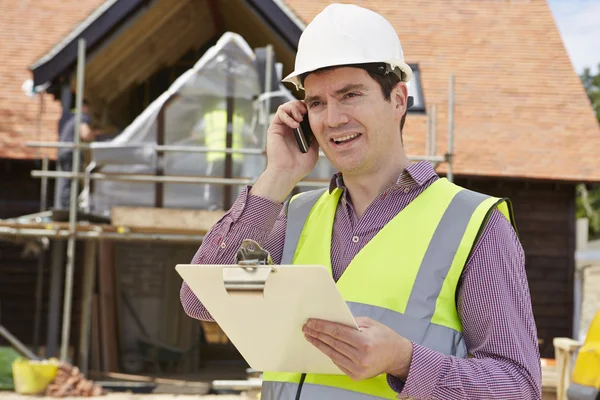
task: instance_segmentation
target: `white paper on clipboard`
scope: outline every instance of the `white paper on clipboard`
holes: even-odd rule
[[[358,329],[356,322],[327,269],[319,265],[263,265],[250,270],[237,265],[214,265],[178,264],[176,270],[213,317],[230,340],[253,369],[261,371],[286,372],[343,375],[342,371],[326,356],[306,340],[301,328],[309,318],[317,318],[344,324]]]

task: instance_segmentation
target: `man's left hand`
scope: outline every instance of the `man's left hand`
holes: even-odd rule
[[[407,339],[399,335],[392,329],[378,322],[366,317],[356,318],[359,330],[337,323],[311,318],[303,328],[306,339],[326,355],[346,374],[355,381],[371,378],[383,373],[387,373],[406,381],[412,356],[412,343]]]

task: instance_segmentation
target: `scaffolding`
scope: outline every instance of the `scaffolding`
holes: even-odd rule
[[[86,204],[82,210],[78,210],[77,195],[80,181],[84,183],[82,193],[89,193],[92,181],[144,182],[157,184],[174,183],[220,185],[227,187],[252,184],[254,180],[247,178],[204,176],[150,175],[130,173],[111,173],[93,172],[93,166],[80,173],[80,155],[82,150],[90,149],[90,144],[80,142],[79,130],[82,114],[85,62],[85,39],[79,39],[78,46],[76,106],[74,143],[44,142],[27,142],[26,146],[40,148],[72,148],[74,158],[72,171],[49,171],[48,157],[43,157],[42,170],[32,170],[30,176],[41,179],[41,212],[7,220],[0,220],[0,237],[19,241],[40,240],[46,250],[50,240],[67,240],[67,259],[64,292],[60,358],[66,361],[69,350],[76,241],[81,240],[88,242],[101,240],[118,241],[158,241],[178,243],[200,243],[207,231],[183,231],[179,230],[138,228],[78,220],[80,211],[89,211]],[[424,155],[408,157],[410,161],[429,161],[436,167],[441,163],[447,164],[447,179],[453,182],[454,84],[454,76],[450,76],[449,89],[448,143],[446,154],[437,155],[437,121],[435,104],[427,109],[426,151]],[[68,214],[68,223],[51,221],[52,211],[47,210],[48,179],[71,178],[70,204]],[[266,149],[231,148],[231,128],[229,123],[227,134],[227,148],[218,149],[196,146],[179,146],[159,144],[140,144],[139,148],[150,149],[158,155],[170,152],[189,153],[224,152],[229,160],[236,153],[266,156]],[[79,348],[79,364],[82,371],[86,373],[88,365],[92,285],[88,276],[84,281]],[[42,264],[40,260],[36,290],[37,309],[35,323],[34,342],[39,340],[41,294]],[[315,180],[305,179],[298,183],[298,188],[326,187],[330,180]],[[269,60],[273,51],[271,46],[267,46],[266,88],[267,94],[272,90],[270,83],[273,72]],[[57,312],[57,299],[50,299],[50,314]],[[266,96],[263,107],[270,111],[270,96]],[[84,273],[91,274],[95,267],[86,265]],[[53,250],[53,265],[59,258],[60,254]],[[58,283],[55,278],[51,284],[56,288]],[[93,263],[87,255],[84,262]],[[321,151],[318,156],[325,157]]]

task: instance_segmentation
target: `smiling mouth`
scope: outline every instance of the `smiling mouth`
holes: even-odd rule
[[[355,140],[362,135],[359,133],[353,133],[355,134],[351,134],[338,138],[332,138],[331,141],[335,143],[337,145],[341,145],[349,143]]]

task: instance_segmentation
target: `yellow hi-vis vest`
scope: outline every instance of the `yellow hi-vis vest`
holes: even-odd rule
[[[567,396],[569,400],[595,400],[600,398],[600,310],[598,310],[589,328],[582,347],[579,349],[578,353],[571,377],[572,382],[567,391]]]
[[[205,140],[205,146],[209,148],[222,150],[226,148],[227,128],[227,110],[218,109],[207,113],[205,116],[205,126],[204,130]],[[244,118],[239,115],[234,114],[232,118],[232,149],[241,149],[243,146],[243,138]],[[220,151],[214,152],[207,152],[206,157],[207,161],[211,162],[224,159],[227,153]],[[241,153],[232,153],[232,159],[238,161],[244,157]]]
[[[338,281],[337,286],[355,317],[365,316],[388,326],[407,339],[447,355],[465,358],[469,355],[462,334],[462,328],[456,306],[457,287],[463,268],[486,221],[497,206],[515,227],[510,200],[487,196],[459,187],[442,178],[437,180],[380,230],[372,240],[356,255]],[[341,189],[331,191],[319,190],[302,193],[294,197],[288,207],[287,227],[282,260],[282,264],[319,264],[331,268],[331,233]],[[375,399],[394,399],[398,395],[388,386],[385,374],[357,382],[344,375],[307,374],[264,371],[261,400],[294,400],[300,389],[302,399],[354,400]]]

